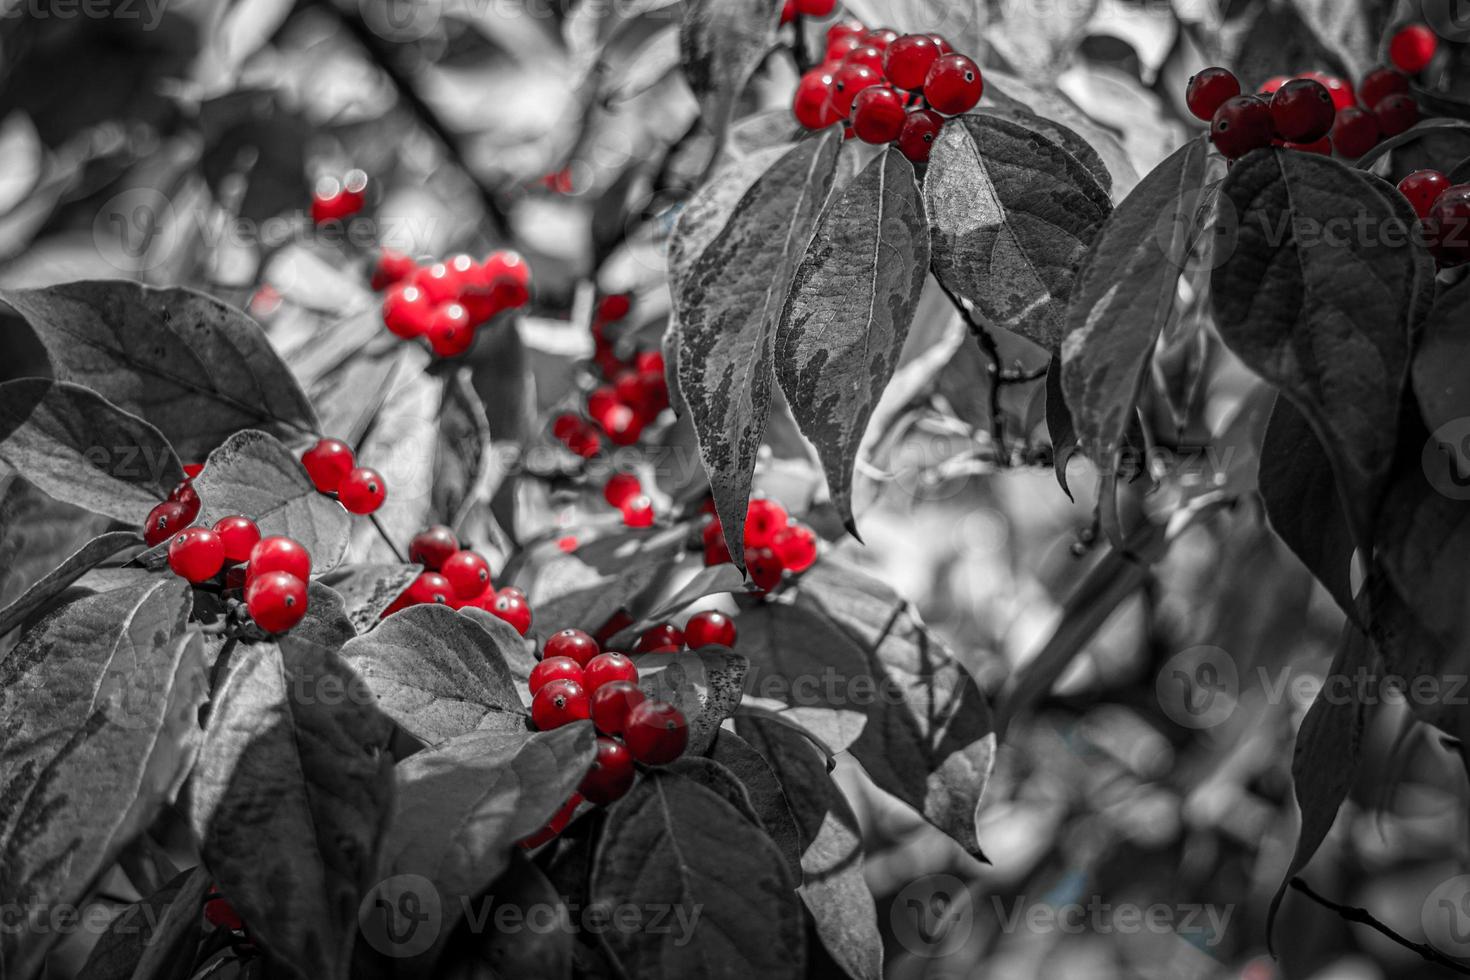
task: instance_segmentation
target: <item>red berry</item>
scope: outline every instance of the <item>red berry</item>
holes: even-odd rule
[[[983,79],[979,68],[974,61],[964,55],[950,54],[939,57],[933,64],[924,85],[925,98],[933,109],[946,115],[956,115],[967,112],[978,103],[983,92]]]
[[[1400,93],[1387,96],[1373,108],[1373,113],[1383,137],[1391,137],[1411,129],[1419,120],[1420,114],[1417,102],[1410,95]]]
[[[626,500],[621,507],[624,524],[631,528],[646,528],[654,525],[655,515],[652,502],[648,496],[641,493]]]
[[[769,545],[780,531],[788,525],[789,516],[785,509],[776,501],[766,498],[756,498],[749,501],[744,532],[744,542],[747,548]]]
[[[1309,143],[1283,142],[1283,147],[1287,149],[1327,156],[1331,156],[1333,151],[1332,143],[1330,136],[1324,136],[1317,140]]]
[[[476,598],[484,594],[491,585],[491,576],[488,563],[480,554],[467,550],[459,550],[445,560],[439,570],[451,584],[458,598],[467,600]]]
[[[382,478],[375,470],[365,467],[355,467],[344,476],[338,489],[338,499],[345,509],[351,513],[360,515],[369,514],[379,509],[385,500],[387,493],[386,486]]]
[[[711,610],[697,613],[690,617],[685,627],[685,637],[690,649],[697,649],[711,645],[733,647],[736,641],[736,625],[730,617],[718,611]]]
[[[1354,107],[1340,110],[1337,115],[1332,134],[1332,141],[1336,150],[1345,157],[1355,159],[1368,152],[1378,143],[1380,136],[1378,122],[1372,113]]]
[[[941,54],[938,44],[931,35],[909,34],[898,38],[891,43],[885,53],[883,68],[888,81],[899,88],[914,91],[922,90],[931,67]]]
[[[1264,81],[1257,90],[1258,94],[1267,95],[1273,94],[1283,86],[1287,82],[1291,80],[1291,76],[1283,75],[1273,76]]]
[[[863,44],[872,46],[886,52],[887,48],[900,37],[897,32],[888,28],[876,28],[863,34],[860,39]]]
[[[242,562],[248,560],[254,547],[262,539],[258,526],[248,518],[236,515],[222,518],[214,524],[213,530],[220,538],[223,546],[224,560],[228,562]]]
[[[1450,187],[1450,182],[1444,174],[1433,170],[1421,169],[1406,175],[1398,184],[1398,189],[1413,207],[1417,215],[1422,219],[1428,216],[1435,202],[1444,191]]]
[[[382,310],[384,324],[390,332],[403,339],[411,339],[425,334],[429,329],[435,305],[423,290],[411,283],[398,283],[389,290],[384,299]]]
[[[306,613],[308,602],[306,583],[301,578],[283,571],[272,571],[253,577],[245,589],[246,608],[257,625],[268,633],[282,633],[297,625]]]
[[[832,103],[834,84],[834,73],[822,66],[806,72],[798,83],[793,100],[793,112],[799,124],[810,130],[820,130],[838,121],[838,114]]]
[[[1273,135],[1272,115],[1267,100],[1254,96],[1238,96],[1225,101],[1217,111],[1211,125],[1211,139],[1219,152],[1228,159],[1236,159],[1253,150],[1269,146]]]
[[[732,558],[725,539],[721,522],[717,518],[710,521],[704,528],[702,532],[702,540],[704,552],[704,562],[707,567],[731,562]]]
[[[559,679],[550,681],[538,690],[532,699],[531,714],[533,724],[538,730],[545,731],[554,729],[578,720],[588,719],[590,715],[590,706],[587,694],[581,685],[573,680]]]
[[[523,637],[528,633],[532,624],[532,611],[524,597],[515,590],[506,589],[499,592],[493,602],[489,604],[488,611],[509,624]]]
[[[293,539],[285,536],[272,536],[261,539],[251,550],[248,559],[247,579],[251,580],[267,573],[281,571],[304,581],[310,578],[311,560],[306,548]]]
[[[608,735],[620,735],[624,732],[628,715],[634,707],[646,701],[647,697],[635,682],[627,680],[613,680],[602,684],[593,691],[590,701],[591,718],[598,731]]]
[[[197,492],[193,486],[192,478],[187,478],[177,484],[170,493],[169,500],[183,504],[188,509],[197,513],[200,502]]]
[[[560,834],[570,822],[583,798],[580,793],[574,792],[571,796],[553,816],[545,827],[518,843],[524,849],[533,849],[552,840]]]
[[[635,369],[641,373],[648,373],[655,372],[662,376],[665,372],[665,362],[662,352],[658,350],[642,350],[635,355],[634,363]]]
[[[431,304],[437,306],[458,300],[463,282],[463,273],[453,268],[446,262],[436,262],[418,269],[413,278],[413,283],[424,293]]]
[[[415,272],[417,267],[415,261],[409,256],[384,247],[380,252],[371,276],[370,285],[374,291],[381,291],[408,278]]]
[[[192,480],[200,474],[204,468],[203,464],[197,463],[183,463],[182,467],[187,480]]]
[[[1316,81],[1327,89],[1333,101],[1335,109],[1339,110],[1357,105],[1356,96],[1351,85],[1342,78],[1318,71],[1303,73],[1300,77]]]
[[[1271,120],[1277,136],[1288,141],[1307,143],[1316,141],[1329,133],[1334,123],[1337,111],[1330,93],[1321,83],[1310,79],[1295,79],[1282,86],[1273,96],[1270,103]]]
[[[1458,184],[1446,189],[1434,203],[1425,222],[1425,230],[1430,250],[1440,264],[1445,267],[1462,265],[1470,260],[1470,185]]]
[[[574,660],[568,657],[557,656],[544,659],[536,664],[530,672],[528,683],[529,689],[533,696],[544,686],[554,680],[570,680],[580,685],[584,685],[584,675],[582,667]]]
[[[1189,110],[1196,118],[1208,122],[1212,120],[1216,111],[1226,100],[1242,94],[1239,79],[1229,70],[1219,67],[1209,67],[1189,78],[1186,90],[1186,102]]]
[[[151,547],[162,543],[187,526],[193,518],[188,515],[188,508],[183,504],[176,501],[168,500],[160,503],[152,508],[144,522],[143,531],[145,543]]]
[[[636,642],[633,652],[639,654],[677,652],[684,647],[685,638],[683,632],[671,623],[663,622],[650,627],[641,634]]]
[[[855,99],[862,90],[882,83],[882,76],[872,68],[858,64],[844,64],[835,72],[833,81],[831,103],[837,119],[846,119],[851,113]]]
[[[779,24],[783,26],[793,22],[797,15],[797,9],[795,0],[783,0],[780,16]]]
[[[870,144],[883,145],[898,139],[904,125],[907,115],[902,97],[894,89],[883,86],[874,86],[860,92],[854,102],[853,129],[858,138]]]
[[[828,27],[826,34],[826,40],[829,47],[836,41],[848,38],[857,39],[865,33],[865,27],[859,22],[851,19],[836,21]]]
[[[410,562],[416,562],[433,571],[438,571],[449,558],[459,550],[459,542],[453,531],[444,525],[433,525],[419,532],[410,542],[408,554]]]
[[[674,761],[683,754],[688,742],[688,726],[684,716],[674,705],[661,701],[645,701],[632,708],[626,719],[624,737],[629,750],[637,761],[650,765],[663,765]]]
[[[1393,64],[1400,70],[1409,74],[1416,74],[1428,66],[1437,51],[1438,45],[1438,38],[1430,28],[1423,24],[1411,24],[1399,30],[1392,38],[1389,45],[1389,57]]]
[[[759,547],[747,550],[745,557],[748,571],[752,580],[759,589],[765,592],[772,591],[780,582],[785,568],[775,551],[769,547]]]
[[[829,42],[824,57],[824,67],[835,71],[841,64],[847,54],[858,47],[862,46],[861,34],[840,37]]]
[[[203,910],[203,914],[206,921],[213,926],[232,931],[241,931],[244,926],[242,919],[229,901],[221,897],[213,897],[206,901]]]
[[[636,475],[628,473],[613,473],[608,479],[603,489],[603,495],[608,504],[619,509],[625,501],[642,493],[641,483]]]
[[[407,600],[407,605],[434,604],[448,605],[454,596],[453,587],[445,577],[435,572],[423,572],[416,578],[404,595]]]
[[[464,306],[457,301],[442,304],[436,307],[432,313],[426,335],[432,350],[437,356],[446,358],[460,356],[469,350],[474,340],[474,327]]]
[[[598,737],[595,760],[579,785],[579,792],[590,802],[601,805],[611,804],[626,794],[633,784],[635,776],[633,756],[624,745],[610,738]]]
[[[1391,67],[1380,67],[1368,73],[1359,84],[1358,95],[1362,105],[1370,107],[1376,106],[1384,98],[1391,94],[1408,93],[1410,86],[1409,79],[1403,74]]]
[[[595,313],[595,320],[600,323],[611,323],[624,319],[631,311],[632,302],[630,294],[622,293],[603,296],[597,306]]]
[[[802,15],[816,17],[825,17],[831,14],[835,8],[836,0],[796,0],[797,12]]]
[[[638,671],[631,659],[621,653],[611,651],[594,656],[584,668],[585,674],[584,684],[589,693],[593,694],[602,687],[610,683],[625,681],[636,684],[638,680]]]
[[[628,446],[636,443],[643,429],[643,422],[636,411],[628,405],[620,403],[608,412],[606,417],[599,421],[610,442],[620,446]]]
[[[322,493],[337,492],[343,479],[356,465],[354,452],[346,443],[337,439],[323,438],[302,454],[301,461],[317,490]]]
[[[911,162],[920,163],[928,161],[934,141],[938,138],[944,123],[944,117],[931,109],[918,108],[908,112],[898,138],[898,148]]]
[[[842,64],[859,64],[871,68],[881,76],[884,72],[885,53],[870,45],[859,45],[851,50],[844,56]]]
[[[818,553],[816,536],[812,530],[804,525],[796,524],[780,530],[773,540],[771,546],[783,566],[792,572],[799,574],[815,563]]]
[[[206,528],[188,528],[173,538],[168,547],[168,562],[174,573],[192,583],[198,583],[213,578],[223,567],[225,555],[223,541],[217,533]]]
[[[481,273],[485,281],[489,283],[497,306],[506,309],[522,307],[529,302],[530,295],[531,273],[530,267],[518,252],[507,250],[501,250],[492,253],[483,261]]]
[[[569,628],[558,631],[546,640],[543,650],[543,658],[560,657],[570,658],[584,668],[595,657],[600,653],[600,647],[592,637],[582,630]]]

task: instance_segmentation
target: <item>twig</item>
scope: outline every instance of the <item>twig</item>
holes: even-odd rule
[[[792,54],[798,73],[804,75],[813,67],[811,55],[808,46],[806,32],[806,17],[797,13],[792,22],[794,33],[794,39],[792,47]]]
[[[1424,959],[1458,974],[1470,976],[1470,969],[1450,958],[1430,945],[1414,942],[1402,936],[1380,921],[1365,909],[1336,903],[1316,893],[1299,877],[1293,877],[1290,882],[1291,887],[1326,908],[1335,912],[1346,921],[1365,924],[1393,942],[1416,953]]]
[[[996,458],[998,465],[1008,465],[1008,455],[1004,450],[1004,426],[1000,405],[1000,389],[1002,382],[1001,359],[997,345],[987,329],[974,316],[958,295],[956,295],[936,272],[933,277],[954,307],[960,313],[987,359],[987,394],[990,419],[990,435],[996,447]]]
[[[1003,372],[999,377],[999,383],[1003,385],[1011,385],[1029,383],[1043,379],[1046,375],[1050,364],[1028,371],[1021,371]]]
[[[376,513],[369,513],[368,517],[382,539],[399,563],[404,564],[408,563],[406,558],[400,551],[380,521]]]
[[[347,10],[333,0],[313,0],[317,5],[327,10],[339,20],[376,65],[386,74],[397,92],[420,122],[433,133],[459,169],[465,173],[478,192],[488,219],[498,239],[505,241],[510,239],[509,221],[505,209],[493,190],[482,181],[469,163],[460,139],[423,98],[412,80],[399,64],[394,46],[373,31],[362,18],[356,4]]]

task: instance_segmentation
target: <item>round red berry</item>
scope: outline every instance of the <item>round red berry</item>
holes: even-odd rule
[[[626,680],[614,680],[602,684],[591,694],[590,705],[591,718],[598,731],[608,735],[620,735],[624,732],[628,715],[634,707],[645,702],[648,698],[635,682]]]
[[[404,595],[407,600],[407,605],[432,604],[448,605],[454,596],[453,587],[445,577],[436,572],[423,572],[416,578]]]
[[[1428,66],[1438,49],[1438,38],[1430,28],[1423,24],[1411,24],[1401,29],[1393,35],[1389,45],[1389,57],[1393,64],[1400,70],[1409,74],[1416,74]]]
[[[435,308],[431,316],[426,336],[433,351],[437,356],[446,358],[460,356],[469,350],[474,340],[474,327],[464,306],[457,301],[442,304]]]
[[[727,563],[733,560],[723,533],[722,524],[717,518],[706,524],[702,532],[702,540],[704,555],[704,562],[706,566],[712,566]]]
[[[1271,120],[1277,136],[1287,141],[1307,143],[1316,141],[1329,133],[1334,123],[1337,111],[1330,93],[1321,83],[1311,79],[1295,79],[1282,86],[1272,97],[1270,104]]]
[[[1373,113],[1383,137],[1391,137],[1404,132],[1413,127],[1419,120],[1420,114],[1417,102],[1409,94],[1397,93],[1386,97],[1373,107]]]
[[[745,555],[747,569],[752,580],[760,590],[767,592],[772,590],[780,583],[784,567],[775,551],[769,547],[748,548]]]
[[[629,473],[614,473],[608,479],[603,489],[604,498],[611,506],[620,508],[625,501],[642,493],[641,483],[637,476]]]
[[[481,275],[490,286],[497,307],[505,309],[519,308],[527,304],[530,298],[531,270],[529,265],[519,253],[509,250],[500,250],[489,254],[482,264]]]
[[[898,139],[907,115],[902,97],[894,89],[884,86],[874,86],[860,92],[854,102],[853,129],[858,138],[870,144],[883,145]]]
[[[225,562],[242,562],[248,560],[253,549],[262,537],[255,522],[244,516],[234,515],[222,518],[214,524],[213,530],[220,537],[223,547]]]
[[[688,727],[684,715],[674,705],[660,701],[644,701],[631,709],[625,722],[624,739],[634,759],[648,765],[662,765],[675,761],[683,754],[688,742]]]
[[[568,657],[584,667],[600,653],[600,647],[594,638],[582,630],[569,628],[558,631],[546,640],[543,650],[543,657]]]
[[[684,647],[685,638],[682,630],[670,623],[662,622],[650,627],[641,634],[635,644],[633,652],[637,654],[676,652]]]
[[[1439,171],[1421,169],[1406,175],[1398,184],[1398,189],[1413,207],[1417,215],[1421,218],[1427,217],[1435,202],[1450,185],[1448,178]]]
[[[391,288],[384,298],[382,309],[384,324],[390,332],[403,339],[413,339],[426,333],[430,325],[435,305],[423,290],[411,283],[398,283]]]
[[[510,589],[506,589],[499,592],[487,608],[489,612],[511,625],[522,637],[528,633],[532,624],[532,611],[524,596]]]
[[[834,86],[834,73],[825,68],[819,67],[806,72],[798,83],[793,100],[793,112],[799,124],[810,130],[820,130],[837,122],[839,116],[832,102]]]
[[[711,610],[697,613],[690,617],[685,627],[685,637],[690,650],[712,645],[731,647],[736,643],[736,624],[730,617],[719,611]]]
[[[578,720],[589,719],[590,707],[588,696],[582,686],[574,680],[558,679],[549,682],[538,690],[532,700],[531,713],[533,725],[540,731],[551,730]]]
[[[570,822],[584,798],[575,791],[542,829],[518,842],[523,849],[534,849],[556,838]]]
[[[372,513],[381,507],[386,498],[387,492],[383,479],[375,470],[365,467],[355,467],[344,476],[338,489],[338,500],[349,513],[361,515]]]
[[[606,805],[614,802],[626,794],[633,784],[635,777],[634,761],[629,749],[619,742],[607,737],[598,737],[595,760],[579,786],[579,792],[589,801],[595,804]]]
[[[488,562],[478,553],[467,550],[460,550],[451,555],[442,565],[439,570],[451,584],[457,596],[462,599],[474,599],[484,594],[491,585],[491,576]]]
[[[204,906],[203,913],[205,920],[212,926],[233,931],[240,931],[244,928],[243,920],[230,902],[222,897],[214,897],[207,900]]]
[[[835,72],[842,63],[846,55],[856,48],[862,45],[861,34],[840,37],[829,42],[824,55],[824,67]]]
[[[182,503],[170,500],[161,502],[153,507],[144,522],[143,529],[145,543],[151,547],[163,543],[180,530],[188,526],[192,518],[188,513],[188,508]]]
[[[224,544],[220,536],[212,530],[201,528],[188,528],[173,538],[168,547],[168,563],[174,573],[192,583],[203,582],[216,576],[223,566],[225,558]]]
[[[849,38],[860,38],[866,30],[863,24],[855,20],[849,19],[845,20],[839,20],[828,26],[826,33],[826,41],[829,46],[840,39]]]
[[[530,672],[528,683],[530,692],[533,696],[548,683],[555,680],[569,680],[585,686],[583,669],[576,661],[568,657],[557,656],[544,659],[536,664]]]
[[[934,141],[938,138],[944,124],[944,116],[930,109],[919,108],[908,112],[898,138],[898,149],[913,163],[923,163],[928,161]]]
[[[620,653],[611,651],[594,656],[584,668],[586,689],[593,694],[607,684],[620,681],[626,681],[636,684],[638,679],[638,671],[631,659]]]
[[[354,452],[344,441],[331,438],[323,438],[302,454],[301,461],[317,490],[323,493],[337,492],[343,479],[356,465]]]
[[[836,0],[796,0],[796,8],[798,13],[805,16],[818,17],[826,17],[832,13],[836,5]]]
[[[983,92],[983,79],[979,68],[974,61],[964,55],[948,54],[936,59],[924,83],[924,95],[931,107],[941,113],[952,116],[967,112],[978,103]]]
[[[888,81],[899,88],[912,91],[922,90],[931,67],[941,54],[938,44],[931,35],[909,34],[898,38],[891,43],[885,53],[883,68]]]
[[[1431,208],[1425,223],[1426,235],[1431,252],[1442,266],[1458,266],[1470,261],[1470,185],[1454,185],[1442,192]]]
[[[873,46],[884,52],[900,35],[895,31],[888,28],[876,28],[865,32],[860,38],[862,44]]]
[[[305,547],[293,539],[285,536],[270,536],[262,539],[252,548],[248,558],[247,579],[251,580],[263,574],[279,571],[287,573],[305,581],[310,578],[311,558]]]
[[[457,300],[463,284],[463,273],[455,269],[445,262],[436,262],[417,269],[412,281],[424,293],[431,304],[437,306]]]
[[[257,625],[268,633],[282,633],[297,625],[306,613],[308,604],[307,585],[303,579],[283,571],[272,571],[252,577],[246,587],[245,600],[247,610]]]
[[[1232,160],[1243,156],[1253,150],[1269,146],[1273,135],[1272,113],[1266,100],[1255,96],[1238,96],[1227,100],[1217,111],[1211,124],[1211,139],[1218,151],[1225,157]]]
[[[418,563],[431,570],[438,571],[447,560],[459,550],[459,542],[453,531],[445,525],[433,525],[419,532],[410,542],[408,554],[410,561]]]
[[[859,64],[870,68],[881,75],[884,73],[885,53],[870,45],[859,45],[851,50],[844,56],[842,64]]]
[[[416,270],[417,266],[412,257],[384,247],[380,252],[371,276],[370,285],[374,291],[381,291],[410,277]]]
[[[625,500],[621,508],[624,524],[631,528],[647,528],[653,525],[655,518],[653,504],[649,497],[643,494],[639,494]]]
[[[1358,98],[1363,106],[1374,107],[1384,98],[1391,94],[1408,93],[1410,88],[1409,79],[1398,70],[1388,67],[1380,67],[1366,74],[1358,86]]]
[[[1350,159],[1355,159],[1365,154],[1379,142],[1380,132],[1377,120],[1372,113],[1355,107],[1340,110],[1337,115],[1331,138],[1337,152]]]
[[[1316,81],[1327,89],[1337,110],[1357,105],[1357,98],[1351,85],[1343,78],[1318,71],[1304,73],[1301,77]]]
[[[789,517],[787,511],[776,501],[766,498],[756,498],[749,501],[744,532],[744,542],[747,548],[768,545],[773,541],[777,533],[788,525]]]
[[[1242,94],[1239,79],[1231,71],[1220,67],[1209,67],[1191,77],[1186,87],[1186,101],[1189,111],[1198,119],[1210,122],[1218,108],[1228,99]]]
[[[862,64],[848,64],[844,63],[835,73],[832,88],[831,104],[837,119],[846,119],[852,112],[854,101],[859,93],[867,88],[882,84],[882,75],[877,71]]]
[[[793,573],[801,573],[813,565],[818,555],[817,539],[815,533],[805,525],[795,524],[780,531],[773,540],[771,546],[776,553],[782,565]]]
[[[192,513],[197,514],[200,503],[198,494],[192,483],[192,478],[187,478],[177,484],[171,492],[168,499],[182,504]]]

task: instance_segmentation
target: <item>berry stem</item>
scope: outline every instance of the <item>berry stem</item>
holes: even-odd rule
[[[990,435],[995,447],[995,463],[1000,466],[1009,466],[1009,455],[1004,449],[1005,444],[1004,425],[1000,403],[1000,391],[1003,379],[1000,354],[993,336],[976,318],[960,297],[949,288],[938,274],[934,273],[935,280],[969,327],[987,361],[987,395],[990,420]]]
[[[1292,877],[1290,886],[1321,906],[1336,913],[1346,921],[1367,925],[1391,941],[1417,954],[1425,960],[1445,968],[1457,974],[1470,976],[1470,969],[1430,945],[1409,940],[1383,923],[1365,909],[1341,904],[1328,899],[1313,891],[1301,877]]]
[[[408,560],[397,547],[381,522],[376,512],[366,515],[397,561],[402,564],[408,564]]]
[[[791,50],[798,74],[806,74],[813,66],[806,35],[805,25],[806,17],[797,13],[792,22],[794,38]]]

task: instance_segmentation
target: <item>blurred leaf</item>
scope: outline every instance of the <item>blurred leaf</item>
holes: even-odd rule
[[[680,33],[683,69],[691,89],[700,102],[705,123],[720,137],[728,128],[735,103],[766,54],[774,45],[778,10],[765,0],[690,0],[685,6]]]
[[[466,374],[458,373],[446,381],[444,398],[439,417],[438,442],[432,482],[433,510],[442,522],[452,527],[460,527],[465,512],[475,501],[482,479],[491,463],[491,431],[485,409]]]
[[[1470,279],[1462,279],[1439,292],[1424,323],[1420,347],[1413,357],[1411,370],[1414,391],[1426,424],[1433,431],[1470,417],[1470,385],[1459,368],[1470,360]]]
[[[683,206],[667,246],[667,260],[670,289],[677,294],[684,280],[704,250],[718,237],[744,197],[757,180],[791,149],[786,144],[777,144],[731,159],[719,167]]]
[[[92,568],[126,548],[143,543],[141,537],[134,531],[113,531],[94,538],[33,584],[22,594],[0,609],[0,636],[8,633],[28,617],[59,595]]]
[[[180,874],[159,891],[126,908],[114,918],[89,955],[78,976],[78,980],[182,980],[189,976],[203,931],[202,909],[209,885],[209,876],[202,867],[195,867]]]

